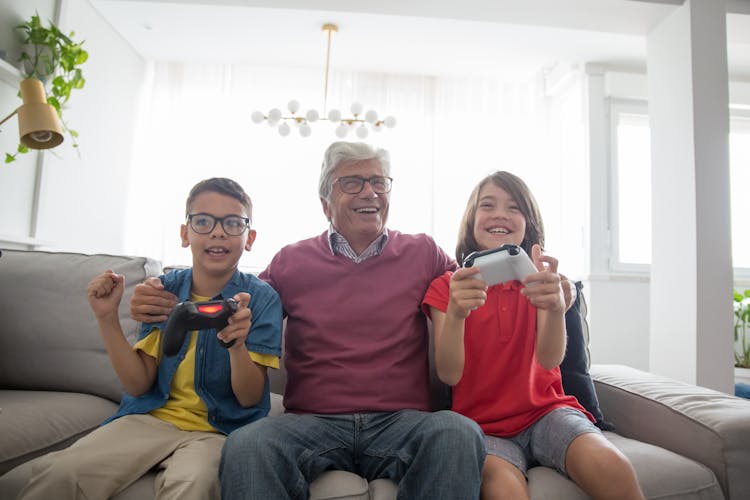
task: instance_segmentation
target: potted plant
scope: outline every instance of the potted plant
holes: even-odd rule
[[[734,313],[735,317],[734,328],[735,352],[734,351],[735,363],[735,381],[750,384],[750,288],[741,293],[735,289],[733,294],[734,302]]]
[[[43,25],[38,15],[33,15],[30,20],[16,27],[22,34],[23,49],[18,61],[22,64],[21,71],[24,78],[37,78],[45,84],[47,95],[47,102],[56,109],[64,132],[70,136],[73,148],[77,147],[76,139],[79,133],[71,129],[63,118],[63,111],[71,96],[73,89],[82,89],[86,83],[80,67],[88,58],[88,54],[82,47],[83,42],[73,41],[74,31],[67,35],[50,21],[48,26]],[[28,152],[28,148],[20,143],[15,154],[6,153],[5,164],[15,160],[18,154]]]

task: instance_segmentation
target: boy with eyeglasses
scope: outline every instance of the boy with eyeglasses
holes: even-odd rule
[[[143,323],[139,341],[132,347],[124,337],[118,316],[118,306],[123,295],[124,277],[108,269],[89,283],[87,293],[113,366],[126,391],[117,412],[100,427],[65,450],[45,456],[34,468],[31,479],[21,494],[21,499],[78,498],[106,499],[118,493],[150,470],[156,468],[155,495],[163,499],[219,499],[218,464],[226,435],[245,424],[266,416],[270,408],[270,395],[266,369],[279,367],[282,309],[278,294],[268,285],[254,276],[238,271],[238,263],[243,251],[251,248],[257,233],[249,227],[253,209],[250,198],[236,182],[225,178],[212,178],[200,182],[192,188],[186,203],[186,223],[180,227],[182,246],[191,248],[193,267],[161,275],[159,286],[177,296],[179,300],[204,301],[211,299],[232,298],[238,302],[238,308],[221,331],[203,330],[188,333],[176,356],[165,356],[160,350],[162,323]],[[233,345],[225,348],[217,339]]]

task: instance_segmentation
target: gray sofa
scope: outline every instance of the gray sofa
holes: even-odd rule
[[[122,389],[109,363],[84,294],[85,284],[95,275],[108,267],[126,276],[126,293],[119,313],[129,339],[135,340],[138,326],[129,318],[127,305],[135,284],[161,271],[158,263],[148,258],[4,250],[0,259],[0,436],[0,500],[13,499],[28,478],[35,457],[66,446],[93,429],[116,409]],[[631,459],[647,499],[750,499],[750,401],[674,381],[622,366],[592,365],[591,371],[604,417],[615,425],[616,431],[604,434]],[[311,485],[312,499],[395,499],[396,485],[384,478],[368,483],[357,475],[341,471],[328,471]],[[534,467],[529,474],[530,493],[533,499],[585,499],[585,495],[571,482],[545,467]],[[114,497],[119,500],[153,498],[153,474],[149,474]],[[285,382],[283,369],[271,372],[274,407],[272,413],[282,413],[281,396]],[[435,397],[444,389],[436,384]]]

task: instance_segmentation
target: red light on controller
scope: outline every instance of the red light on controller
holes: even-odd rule
[[[224,308],[222,304],[215,304],[213,305],[202,305],[198,307],[198,311],[201,313],[208,314],[212,314],[220,311]]]

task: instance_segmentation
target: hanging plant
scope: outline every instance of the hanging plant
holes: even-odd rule
[[[60,119],[64,132],[70,136],[72,147],[77,148],[78,132],[69,127],[62,114],[71,96],[72,90],[84,88],[85,82],[80,66],[88,60],[88,54],[82,47],[83,42],[73,41],[74,32],[66,35],[50,21],[47,27],[43,25],[38,15],[33,15],[30,20],[16,27],[22,34],[23,51],[18,60],[22,65],[23,78],[37,78],[45,84],[47,95],[47,102],[55,108]],[[28,148],[19,142],[16,154],[6,153],[5,164],[15,160],[17,155],[28,152]]]
[[[741,293],[736,290],[733,291],[735,323],[734,321],[735,361],[735,366],[742,368],[750,368],[750,288]]]

